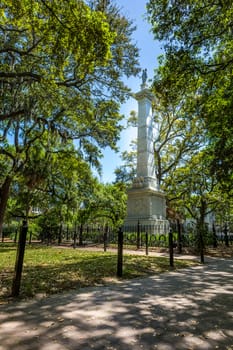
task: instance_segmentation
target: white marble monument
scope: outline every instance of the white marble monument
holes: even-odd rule
[[[156,173],[154,157],[154,142],[158,131],[154,123],[152,112],[152,102],[154,97],[150,90],[147,86],[146,81],[147,77],[145,69],[143,72],[141,90],[134,95],[138,103],[138,124],[137,147],[137,170],[136,177],[133,182],[132,186],[128,191],[127,212],[127,216],[125,220],[125,225],[135,225],[139,222],[143,225],[167,225],[166,216],[166,206],[165,195],[159,188]]]

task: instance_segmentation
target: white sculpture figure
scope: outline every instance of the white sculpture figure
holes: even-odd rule
[[[147,77],[148,77],[147,74],[147,69],[144,69],[142,73],[142,85],[146,85]]]

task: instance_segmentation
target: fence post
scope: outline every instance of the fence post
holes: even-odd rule
[[[83,224],[80,224],[79,237],[79,246],[82,246],[83,244]]]
[[[174,259],[173,244],[173,236],[172,229],[170,226],[169,233],[169,253],[170,263],[170,267],[174,267]]]
[[[149,249],[148,238],[148,232],[145,233],[145,237],[146,243],[145,241],[146,245],[146,255],[150,254],[149,253]]]
[[[104,229],[104,233],[103,237],[104,241],[104,252],[108,251],[107,250],[107,243],[108,229],[108,225],[105,225]]]
[[[122,277],[123,265],[123,232],[122,228],[119,228],[118,233],[118,249],[117,266],[117,277]]]
[[[26,220],[23,220],[23,224],[21,229],[20,232],[18,244],[16,261],[15,265],[15,269],[13,281],[12,286],[12,291],[11,295],[14,297],[18,296],[19,294],[23,265],[24,255],[26,242],[26,238],[28,229],[28,225]]]
[[[137,246],[137,249],[140,249],[140,224],[138,220],[137,229],[137,244],[136,242]]]

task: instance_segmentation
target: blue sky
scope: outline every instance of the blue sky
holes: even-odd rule
[[[147,68],[149,79],[153,77],[153,73],[154,69],[157,65],[157,58],[161,53],[160,45],[158,42],[154,41],[152,33],[150,33],[150,27],[146,20],[144,19],[146,11],[146,4],[147,0],[115,0],[115,3],[122,9],[122,13],[134,21],[138,29],[134,32],[133,39],[140,51],[140,64],[142,69]],[[113,150],[107,149],[104,152],[104,157],[101,162],[102,163],[103,171],[101,181],[105,182],[111,182],[115,179],[114,170],[121,164],[120,153],[125,150],[129,149],[129,145],[131,140],[136,138],[136,130],[132,128],[122,132],[120,141],[118,144],[120,151],[117,155]],[[131,110],[137,111],[137,102],[131,97],[121,108],[121,113],[125,115],[125,122]],[[126,81],[126,84],[131,88],[134,93],[140,90],[141,80],[138,76],[137,78],[131,78]]]

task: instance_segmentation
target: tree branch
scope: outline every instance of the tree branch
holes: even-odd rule
[[[5,78],[15,78],[28,77],[32,78],[37,81],[41,81],[42,77],[40,75],[30,72],[1,72],[0,70],[0,77]]]
[[[25,111],[23,108],[22,110],[14,111],[10,113],[6,114],[0,114],[0,121],[3,121],[8,119],[11,118],[13,119],[14,118],[25,113]]]

